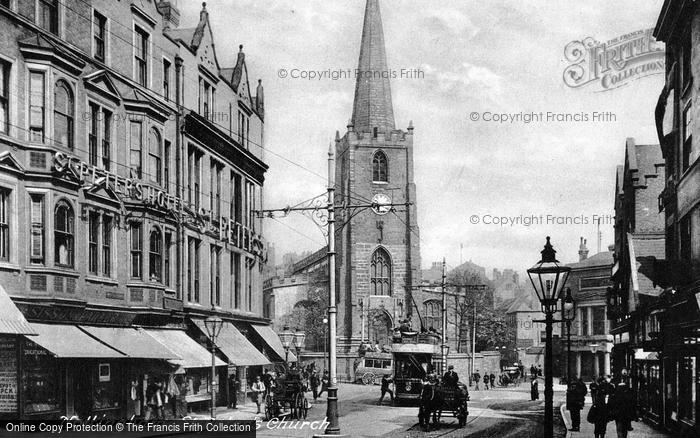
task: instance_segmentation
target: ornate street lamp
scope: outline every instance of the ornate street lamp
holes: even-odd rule
[[[552,357],[552,328],[554,321],[553,314],[557,309],[559,300],[571,269],[556,260],[556,252],[550,243],[550,237],[547,235],[545,247],[541,252],[541,260],[531,268],[526,271],[536,292],[546,317],[544,321],[546,326],[545,367],[544,371],[545,377],[545,405],[544,434],[545,438],[553,438],[553,398]]]
[[[211,415],[212,419],[215,419],[215,412],[216,408],[215,404],[216,396],[215,385],[214,385],[216,373],[215,366],[215,358],[216,340],[223,326],[223,321],[221,318],[212,316],[207,318],[204,322],[207,334],[211,341]]]
[[[279,335],[280,340],[285,350],[285,366],[288,362],[288,352],[294,338],[294,333],[290,330],[289,326],[284,326],[283,331]]]
[[[297,368],[299,368],[301,361],[300,353],[302,348],[304,347],[305,343],[306,334],[302,331],[296,329],[293,338],[293,344],[295,348],[296,352],[297,359],[298,365],[297,363]]]
[[[565,296],[562,303],[562,319],[566,322],[567,332],[567,346],[566,375],[567,385],[571,380],[571,326],[576,314],[576,303],[571,293],[571,289],[567,287]]]

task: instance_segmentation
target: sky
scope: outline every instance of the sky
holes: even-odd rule
[[[615,166],[623,164],[625,139],[633,136],[638,144],[658,144],[654,123],[654,108],[664,81],[662,73],[642,78],[604,92],[594,85],[572,88],[563,83],[563,72],[569,64],[564,49],[570,42],[590,37],[602,42],[654,26],[663,0],[562,2],[550,1],[380,0],[389,68],[396,71],[416,69],[423,73],[391,80],[396,127],[404,130],[413,121],[415,174],[422,263],[424,267],[445,257],[449,267],[468,260],[487,268],[512,268],[522,271],[537,262],[546,236],[550,236],[561,262],[577,262],[579,237],[587,238],[591,255],[597,251],[597,217],[601,219],[602,249],[613,243]],[[234,66],[238,45],[243,43],[251,84],[260,78],[265,88],[265,159],[270,167],[265,179],[264,208],[278,208],[299,203],[325,192],[327,151],[337,129],[343,135],[352,112],[354,78],[292,79],[292,72],[354,70],[357,66],[365,0],[213,0],[207,2],[220,66]],[[319,229],[304,215],[292,214],[285,218],[264,220],[264,235],[278,253],[319,249],[325,241]],[[542,121],[494,123],[490,114],[542,113]],[[198,1],[180,1],[182,26],[195,24],[201,5]],[[547,120],[547,112],[589,118],[585,122]],[[495,224],[496,217],[521,218],[519,223]],[[526,217],[537,219],[528,227]]]

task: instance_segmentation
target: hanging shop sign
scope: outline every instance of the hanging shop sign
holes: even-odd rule
[[[89,164],[76,157],[68,155],[62,152],[55,152],[53,160],[53,168],[60,175],[68,174],[79,181],[84,188],[91,188],[99,186],[105,187],[121,198],[125,198],[146,204],[152,207],[179,215],[185,221],[197,226],[202,233],[207,232],[217,236],[220,241],[224,242],[250,253],[262,260],[266,260],[266,253],[264,239],[250,228],[243,225],[230,218],[222,216],[214,218],[211,211],[196,207],[160,188],[145,184],[140,180],[133,178],[127,178]]]
[[[18,382],[17,365],[17,348],[15,339],[0,339],[0,413],[16,413],[18,408],[17,391]]]

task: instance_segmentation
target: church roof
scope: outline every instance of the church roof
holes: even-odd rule
[[[378,0],[367,0],[365,12],[356,85],[352,118],[355,131],[362,132],[370,132],[376,127],[379,132],[387,133],[395,129],[395,125],[384,39],[383,29]]]

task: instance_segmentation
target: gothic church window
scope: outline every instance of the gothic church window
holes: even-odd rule
[[[424,303],[424,307],[425,321],[426,328],[433,328],[439,331],[441,330],[441,302],[438,300],[429,300]]]
[[[371,292],[372,295],[391,295],[391,263],[389,255],[383,248],[379,248],[374,253],[371,260],[370,282]]]
[[[377,151],[374,155],[372,164],[373,174],[372,178],[373,182],[388,182],[388,161],[385,153],[381,151]]]

